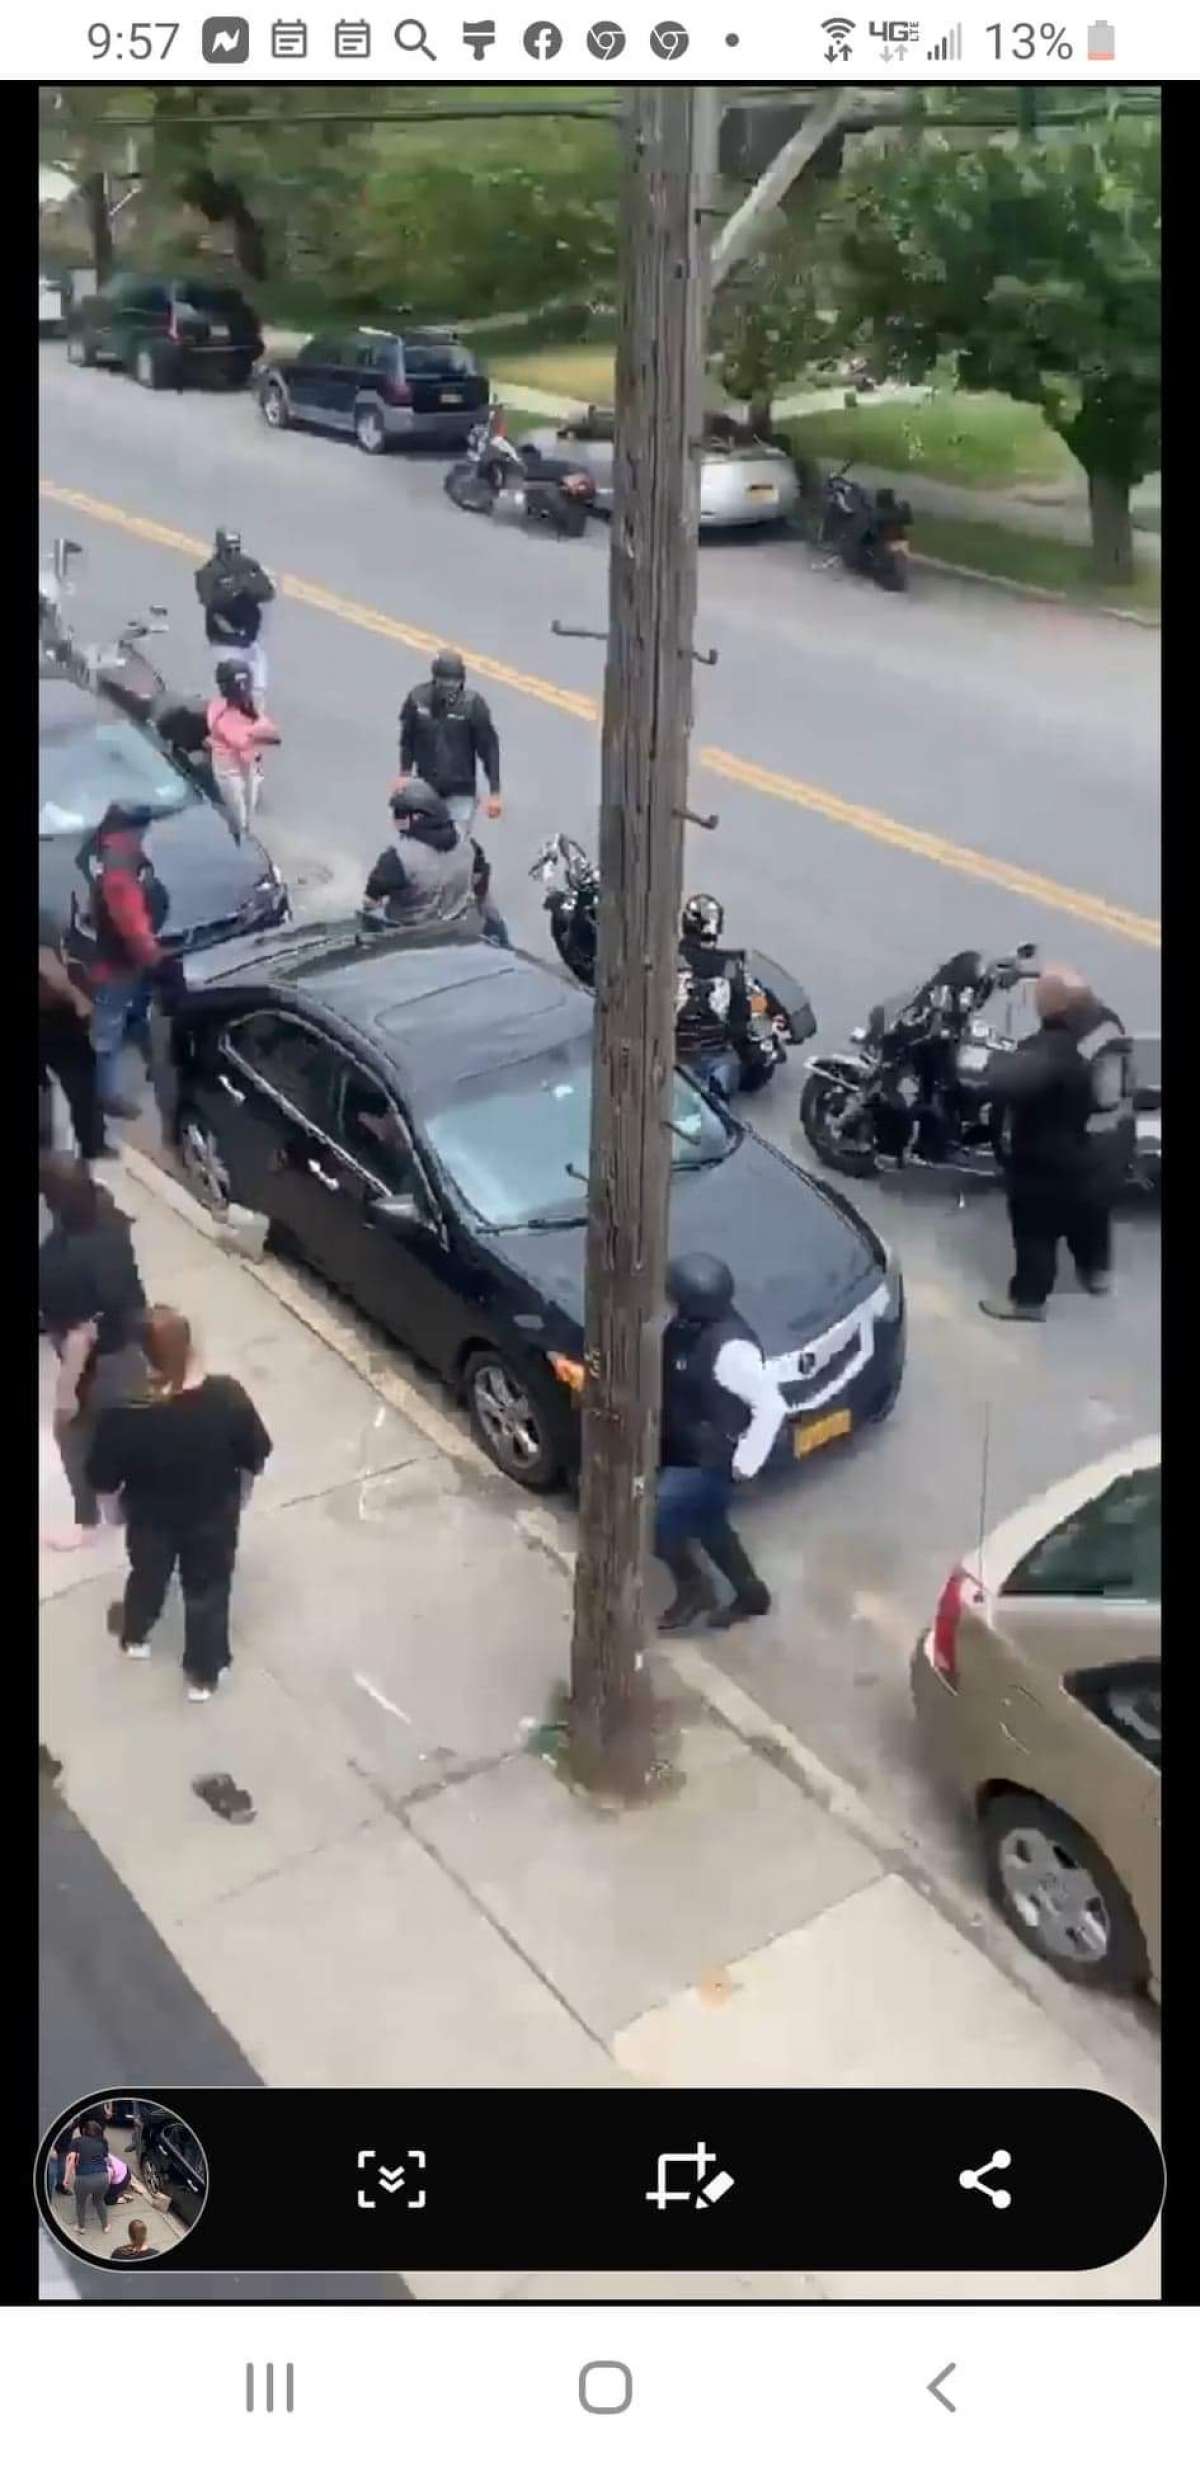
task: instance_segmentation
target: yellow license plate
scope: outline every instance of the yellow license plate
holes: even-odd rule
[[[852,1413],[847,1409],[841,1409],[809,1424],[798,1427],[793,1434],[794,1453],[797,1458],[802,1458],[829,1443],[848,1435],[852,1428]]]

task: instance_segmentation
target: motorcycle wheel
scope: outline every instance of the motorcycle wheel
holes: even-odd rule
[[[881,589],[895,593],[902,593],[907,589],[908,579],[907,559],[897,555],[888,548],[878,550],[871,569],[872,577]]]
[[[843,1115],[855,1092],[846,1084],[811,1076],[806,1083],[800,1106],[800,1122],[808,1143],[821,1163],[851,1179],[873,1178],[878,1170],[874,1136],[868,1126],[856,1134],[841,1127]]]
[[[491,514],[493,501],[490,493],[484,502],[480,502],[476,494],[479,484],[475,474],[455,466],[447,473],[444,480],[444,491],[455,505],[462,511]]]
[[[769,1084],[778,1066],[776,1060],[757,1053],[738,1054],[740,1070],[740,1092],[746,1094],[756,1093]]]

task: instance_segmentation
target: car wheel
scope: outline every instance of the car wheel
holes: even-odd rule
[[[563,1469],[560,1449],[552,1434],[547,1405],[530,1373],[517,1370],[496,1351],[478,1351],[468,1363],[463,1384],[472,1426],[480,1445],[500,1470],[529,1490],[544,1491],[554,1487]]]
[[[1144,1985],[1150,1969],[1144,1938],[1128,1893],[1095,1843],[1071,1819],[1047,1802],[1026,1794],[1004,1793],[986,1803],[981,1820],[988,1887],[993,1898],[1020,1939],[1061,1975],[1088,1986],[1132,1989]]]
[[[357,407],[354,418],[354,433],[357,444],[366,454],[379,455],[386,451],[387,435],[382,413],[377,405],[367,404]]]
[[[161,390],[166,382],[166,371],[162,353],[154,344],[140,344],[135,350],[132,362],[132,374],[139,385],[150,390]]]
[[[199,1115],[189,1110],[181,1118],[178,1130],[179,1156],[185,1180],[191,1193],[209,1213],[218,1216],[226,1215],[233,1198],[232,1176],[215,1134]]]
[[[82,333],[68,334],[66,346],[66,357],[71,365],[82,368],[92,368],[95,364],[94,348]]]
[[[264,388],[260,397],[260,409],[265,422],[275,430],[284,430],[290,423],[290,411],[283,387],[276,381],[271,381]]]
[[[140,2161],[139,2171],[147,2192],[153,2197],[159,2197],[167,2193],[168,2189],[164,2175],[156,2159],[151,2156],[143,2156]]]

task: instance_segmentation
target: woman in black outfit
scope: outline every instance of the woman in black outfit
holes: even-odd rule
[[[138,1336],[145,1300],[127,1219],[83,1160],[59,1154],[44,1157],[39,1173],[41,1193],[53,1223],[39,1253],[39,1308],[41,1328],[53,1344],[60,1365],[53,1428],[75,1506],[74,1532],[46,1537],[52,1548],[76,1548],[95,1539],[101,1529],[100,1509],[85,1466],[99,1415],[107,1406],[137,1395],[145,1384],[146,1366]]]
[[[74,2157],[75,2165],[71,2189],[74,2195],[77,2229],[81,2232],[86,2228],[89,2203],[93,2204],[101,2231],[107,2233],[106,2201],[109,2189],[108,2165],[109,2149],[101,2124],[96,2117],[81,2119],[69,2146],[67,2157]]]
[[[146,1400],[109,1410],[97,1427],[88,1462],[88,1477],[101,1498],[119,1497],[125,1523],[129,1570],[123,1603],[113,1605],[108,1622],[128,1656],[147,1659],[150,1633],[162,1610],[171,1575],[178,1568],[185,1609],[184,1671],[191,1703],[207,1702],[230,1660],[229,1609],[241,1505],[272,1450],[270,1437],[244,1390],[233,1378],[204,1376],[194,1362],[190,1326],[181,1313],[156,1305],[144,1315],[142,1341],[150,1375]]]

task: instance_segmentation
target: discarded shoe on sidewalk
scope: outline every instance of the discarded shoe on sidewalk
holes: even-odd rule
[[[192,1784],[193,1791],[217,1814],[232,1823],[246,1823],[254,1819],[257,1812],[249,1793],[239,1787],[228,1773],[203,1775]]]

